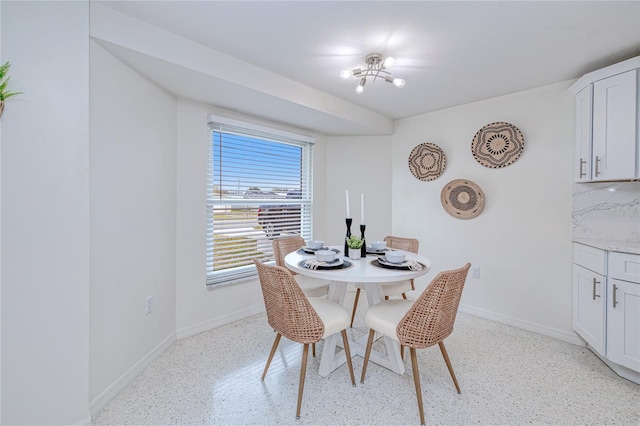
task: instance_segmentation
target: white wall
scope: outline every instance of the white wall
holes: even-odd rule
[[[1,320],[0,322],[0,424],[2,417],[2,385],[1,387],[2,380],[1,369],[2,361],[2,333]],[[1,311],[2,301],[1,297],[2,291],[2,263],[1,240],[2,242],[1,224],[0,226],[0,318],[2,318],[2,309]],[[2,223],[1,217],[2,205],[2,194],[1,190],[2,186],[1,175],[1,164],[2,131],[2,125],[0,119],[0,224]],[[2,40],[2,7],[0,7],[0,60],[3,59],[1,50]]]
[[[2,9],[2,61],[11,61],[11,88],[26,93],[8,100],[2,120],[2,235],[2,424],[75,424],[89,421],[87,401],[89,377],[89,173],[89,91],[88,2],[14,2],[2,1],[0,5]]]
[[[481,279],[468,278],[460,308],[470,312],[577,343],[571,324],[572,313],[571,278],[572,247],[570,233],[573,149],[574,145],[574,98],[568,89],[570,81],[535,89],[398,121],[393,140],[393,177],[392,196],[394,233],[415,236],[420,240],[421,252],[431,258],[434,270],[417,282],[422,290],[437,271],[461,266],[468,261],[481,268]],[[502,169],[486,168],[475,161],[471,153],[471,142],[478,129],[494,121],[506,121],[519,128],[525,137],[524,153],[514,164]],[[461,178],[470,179],[481,187],[486,196],[486,208],[477,218],[469,220],[456,219],[447,214],[440,204],[441,189],[449,182]],[[413,177],[407,166],[408,156],[414,146],[424,142],[434,142],[444,150],[447,161],[445,173],[434,181],[424,182]]]
[[[177,280],[176,293],[177,327],[179,336],[187,336],[260,312],[264,309],[261,292],[257,280],[248,280],[238,283],[209,290],[206,286],[206,194],[208,119],[211,109],[203,105],[182,100],[178,101],[178,144],[177,167],[178,186],[177,193]]]
[[[145,359],[154,357],[175,341],[176,277],[176,98],[159,88],[115,58],[94,41],[90,43],[91,98],[90,102],[91,138],[90,172],[91,192],[91,286],[90,321],[91,339],[90,362],[90,398],[93,412],[111,397],[146,365]],[[153,312],[145,316],[145,298],[153,296]]]
[[[341,244],[345,239],[346,226],[345,222],[346,210],[345,190],[349,189],[350,211],[353,220],[351,228],[352,234],[360,235],[361,193],[365,198],[365,238],[369,241],[380,240],[392,233],[391,212],[391,184],[392,178],[391,159],[392,153],[391,136],[361,137],[327,137],[327,168],[326,172],[327,188],[327,212],[326,235],[322,238],[327,241]]]
[[[88,40],[88,4],[84,2],[3,2],[1,6],[2,60],[12,61],[12,83],[26,94],[10,100],[2,120],[1,194],[2,370],[2,424],[74,424],[89,420],[87,401],[97,410],[179,335],[189,335],[263,309],[259,288],[255,280],[207,291],[204,284],[204,264],[206,116],[211,113],[242,119],[237,114],[184,100],[177,101]],[[482,279],[469,279],[463,298],[464,309],[571,341],[571,246],[569,233],[573,139],[573,99],[564,83],[399,121],[395,136],[319,138],[314,150],[315,236],[330,241],[342,240],[344,233],[344,188],[350,189],[354,232],[359,224],[359,193],[366,193],[367,238],[376,240],[390,233],[420,238],[422,253],[432,258],[435,271],[417,282],[422,289],[435,272],[470,261],[482,267]],[[472,136],[480,127],[492,121],[509,121],[524,131],[525,153],[513,166],[499,170],[487,169],[475,162],[469,153]],[[487,194],[487,207],[480,217],[467,222],[453,219],[440,207],[440,192],[445,183],[462,176],[477,182]],[[410,149],[425,141],[440,145],[448,156],[445,175],[432,182],[417,181],[406,168]],[[154,313],[144,317],[144,297],[154,295]]]
[[[121,63],[96,43],[91,43],[91,290],[91,412],[95,413],[177,337],[185,337],[265,310],[257,279],[207,289],[205,270],[207,117],[211,113],[300,133],[302,130],[277,125],[229,111],[181,99],[176,101],[130,68]],[[321,178],[314,180],[315,210],[314,234],[322,236],[325,219],[325,145],[323,136],[309,134],[317,139],[314,151],[314,168]],[[154,295],[155,308],[152,316],[143,316],[144,297]],[[92,33],[104,34],[105,27],[92,20]],[[108,34],[123,37],[116,27]]]
[[[325,234],[324,227],[326,213],[324,172],[326,167],[324,138],[295,129],[259,120],[228,111],[179,98],[178,105],[177,209],[177,279],[176,286],[177,318],[177,337],[185,337],[263,311],[264,303],[257,278],[209,289],[206,288],[206,242],[206,201],[207,145],[209,138],[207,124],[209,113],[289,131],[306,134],[316,138],[314,149],[314,235],[321,236]]]
[[[181,99],[176,100],[122,63],[96,43],[91,43],[91,359],[91,383],[90,390],[91,412],[95,413],[177,337],[185,337],[263,311],[264,305],[257,280],[253,279],[207,290],[205,272],[206,192],[207,118],[211,113],[300,133],[301,130],[278,125],[217,108]],[[314,148],[314,177],[315,205],[314,235],[324,235],[325,211],[325,144],[323,136],[310,134],[317,139]],[[152,315],[144,316],[144,298],[149,295],[154,295],[155,306]]]

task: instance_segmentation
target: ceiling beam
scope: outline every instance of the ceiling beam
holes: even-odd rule
[[[92,38],[125,63],[162,87],[178,96],[262,118],[329,135],[385,135],[393,133],[393,120],[380,114],[350,103],[254,65],[103,6],[92,1],[91,7],[90,34]]]

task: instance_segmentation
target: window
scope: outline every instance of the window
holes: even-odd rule
[[[313,139],[303,136],[218,117],[211,116],[209,120],[209,139],[207,196],[207,285],[226,283],[257,274],[252,259],[257,258],[264,262],[273,261],[272,239],[288,235],[300,235],[306,239],[311,239],[312,221],[312,155]]]

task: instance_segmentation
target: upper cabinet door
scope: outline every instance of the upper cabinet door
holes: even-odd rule
[[[591,155],[592,133],[592,105],[593,89],[592,85],[588,85],[576,95],[576,148],[574,174],[575,182],[587,182],[591,180]]]
[[[637,70],[631,70],[593,83],[593,108],[592,181],[622,180],[637,178],[636,164],[637,152],[637,133],[636,128],[637,106]]]

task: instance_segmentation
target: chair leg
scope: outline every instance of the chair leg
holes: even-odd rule
[[[425,425],[423,405],[419,374],[418,365],[415,348],[410,348],[410,353],[411,357],[414,380],[416,391],[418,405],[421,423],[421,425]]]
[[[406,301],[407,297],[406,293],[402,293],[403,300],[404,298]]]
[[[351,380],[354,387],[356,386],[353,368],[350,350],[348,342],[348,337],[345,329],[341,331],[342,336],[345,354],[349,370]]]
[[[298,395],[297,408],[296,415],[296,419],[300,418],[301,405],[303,393],[306,372],[308,355],[309,347],[308,343],[304,345],[301,367],[300,376]]]
[[[353,307],[351,321],[350,326],[352,329],[357,308],[359,297],[361,289],[357,287],[356,291],[354,303]]]
[[[442,341],[438,343],[442,354],[448,369],[453,380],[458,394],[462,394],[452,366],[446,350],[443,342]]]
[[[400,349],[401,359],[404,360],[404,346],[402,345],[400,345]]]
[[[365,355],[362,372],[361,377],[361,383],[364,384],[364,380],[368,363],[372,346],[374,338],[375,332],[373,329],[370,329]]]
[[[278,345],[281,337],[281,333],[277,333],[274,343],[273,343],[271,351],[264,369],[261,379],[263,382],[266,375],[273,357],[277,348]]]
[[[312,356],[315,357],[316,357],[315,343],[312,343]]]

